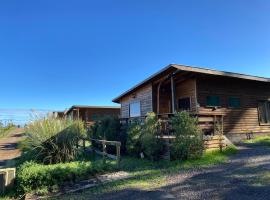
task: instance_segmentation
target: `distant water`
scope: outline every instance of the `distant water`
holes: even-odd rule
[[[38,110],[32,109],[0,109],[0,121],[5,124],[6,123],[11,122],[17,125],[22,125],[22,126],[28,123],[33,120],[37,117],[43,117],[47,115],[50,111],[49,110],[45,110],[37,109]]]

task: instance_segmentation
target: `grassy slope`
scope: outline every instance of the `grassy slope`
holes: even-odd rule
[[[156,189],[162,187],[166,185],[166,179],[167,175],[175,173],[179,173],[180,170],[207,167],[223,163],[227,161],[230,155],[234,154],[237,150],[234,148],[230,148],[225,151],[221,153],[217,151],[210,152],[206,152],[202,158],[195,160],[181,162],[179,161],[168,162],[170,161],[151,162],[146,160],[142,160],[133,158],[124,158],[121,162],[121,170],[129,172],[134,177],[129,179],[106,184],[101,186],[96,187],[85,191],[81,195],[74,194],[63,196],[59,199],[87,199],[93,195],[97,195],[102,193],[109,192],[126,189],[127,188],[135,188],[143,190],[149,190]]]

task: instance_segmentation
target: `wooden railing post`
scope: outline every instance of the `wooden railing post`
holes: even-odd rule
[[[106,154],[106,144],[104,140],[102,141],[103,151],[103,162],[105,165],[106,161],[106,156],[105,158]]]
[[[116,151],[117,161],[117,165],[119,169],[120,165],[120,154],[121,144],[122,143],[116,145]]]

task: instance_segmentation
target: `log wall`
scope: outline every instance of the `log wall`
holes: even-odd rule
[[[197,78],[197,90],[198,102],[200,106],[199,111],[200,114],[217,114],[224,115],[224,133],[227,135],[237,134],[241,134],[249,132],[260,133],[270,132],[270,125],[260,125],[259,121],[258,108],[258,100],[270,100],[270,85],[266,83],[257,82],[238,79],[224,78],[204,77],[206,78]],[[221,103],[221,107],[215,110],[207,107],[206,102],[207,96],[211,95],[219,96]],[[239,97],[241,105],[240,108],[229,108],[228,104],[229,100],[229,97]]]

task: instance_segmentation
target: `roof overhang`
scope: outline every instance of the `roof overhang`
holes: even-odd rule
[[[120,103],[121,98],[122,98],[138,89],[139,88],[149,83],[162,74],[168,72],[168,73],[176,71],[190,72],[202,74],[218,76],[233,78],[243,79],[248,80],[270,83],[270,79],[268,78],[261,77],[243,74],[230,72],[216,70],[205,68],[198,67],[194,67],[183,65],[173,64],[171,64],[161,70],[130,89],[112,100],[112,101],[116,103]]]
[[[65,115],[66,114],[72,111],[72,110],[79,109],[120,109],[120,107],[114,106],[93,106],[77,105],[73,105],[73,106],[69,108],[69,109],[65,111]]]

